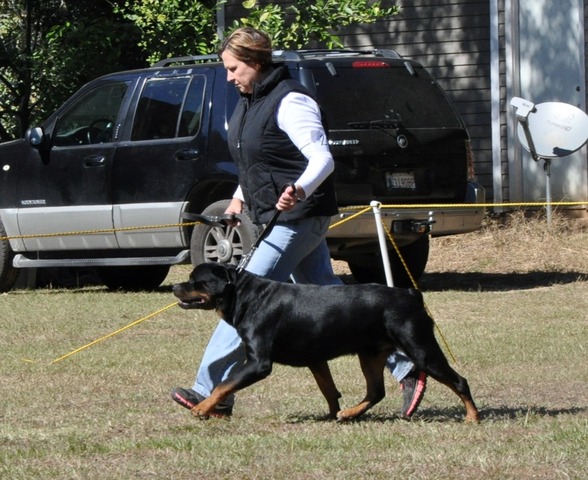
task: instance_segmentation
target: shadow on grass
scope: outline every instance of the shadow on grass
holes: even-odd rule
[[[462,406],[445,408],[420,408],[413,418],[408,420],[402,418],[398,415],[381,412],[368,412],[359,418],[349,422],[342,422],[342,425],[360,422],[384,423],[391,422],[415,422],[438,423],[463,423],[465,419],[465,411]],[[507,406],[489,407],[480,408],[480,421],[509,421],[529,417],[557,417],[563,415],[576,415],[588,413],[588,407],[576,407],[556,409],[538,406]],[[336,422],[326,416],[317,414],[299,414],[297,415],[289,415],[284,418],[284,422],[294,424],[312,422]]]
[[[531,416],[538,417],[556,417],[562,415],[576,415],[588,412],[588,407],[550,408],[539,406],[514,406],[503,405],[495,407],[486,407],[480,408],[480,421],[491,420],[497,421],[506,420],[513,420]],[[452,407],[439,409],[433,408],[427,408],[419,409],[418,418],[428,422],[440,422],[463,421],[465,414],[464,409],[460,407]]]
[[[552,286],[556,284],[567,284],[581,281],[588,282],[588,273],[582,272],[555,272],[534,271],[523,273],[473,273],[443,272],[425,273],[421,279],[420,286],[423,291],[498,291],[521,290]]]

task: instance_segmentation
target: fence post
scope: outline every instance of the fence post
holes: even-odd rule
[[[373,201],[369,204],[372,208],[376,225],[381,253],[384,270],[386,278],[386,282],[389,287],[393,287],[394,283],[389,258],[385,232],[383,226],[381,218],[381,203],[377,201]]]

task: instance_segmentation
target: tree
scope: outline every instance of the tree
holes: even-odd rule
[[[245,0],[242,5],[250,11],[249,16],[240,19],[240,24],[262,29],[272,36],[274,45],[288,49],[308,48],[311,44],[322,47],[331,48],[337,48],[344,47],[337,33],[340,28],[354,24],[366,24],[398,14],[400,10],[397,6],[383,8],[380,1],[356,0],[299,0],[284,7],[279,3],[270,3],[263,6],[255,0]]]
[[[212,53],[216,51],[219,41],[217,30],[217,10],[227,4],[229,0],[3,0],[0,4],[0,142],[22,136],[26,128],[43,119],[83,84],[96,77],[117,70],[140,67],[167,57]],[[398,7],[383,8],[380,1],[366,0],[307,0],[275,2],[235,1],[230,4],[242,4],[249,14],[230,26],[230,31],[243,24],[265,29],[279,48],[299,48],[312,46],[341,47],[342,43],[337,34],[340,28],[356,23],[371,23],[398,13]]]
[[[100,75],[119,69],[138,66],[136,45],[139,40],[139,33],[134,26],[116,17],[108,0],[5,0],[0,6],[0,142],[21,136],[30,124],[41,120],[58,106],[82,84]]]
[[[177,0],[126,0],[114,10],[140,29],[141,35],[138,45],[144,50],[148,63],[153,63],[165,58],[200,54],[208,54],[214,52],[216,41],[216,18],[217,2],[213,1]],[[222,4],[224,0],[217,3]]]

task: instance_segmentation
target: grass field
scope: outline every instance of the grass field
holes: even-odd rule
[[[324,420],[326,405],[308,370],[277,366],[269,378],[241,392],[232,420],[197,420],[168,397],[172,386],[190,386],[204,347],[217,320],[213,314],[195,313],[174,307],[123,332],[56,363],[50,362],[173,302],[170,285],[188,275],[189,267],[175,267],[161,290],[148,293],[109,292],[101,288],[18,290],[0,296],[0,479],[158,479],[162,478],[315,479],[588,479],[588,232],[560,222],[549,229],[542,221],[514,218],[507,224],[491,221],[483,231],[457,238],[433,239],[430,264],[421,284],[425,298],[460,373],[467,377],[482,415],[480,425],[463,424],[464,411],[457,397],[443,386],[431,381],[420,409],[412,421],[399,420],[400,396],[396,382],[387,374],[388,397],[360,420],[346,425]],[[344,357],[330,364],[346,407],[362,398],[365,389],[356,358]]]

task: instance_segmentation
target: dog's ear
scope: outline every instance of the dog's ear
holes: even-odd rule
[[[221,263],[211,263],[212,273],[219,279],[228,283],[233,284],[236,282],[237,276],[236,267],[232,265]]]

